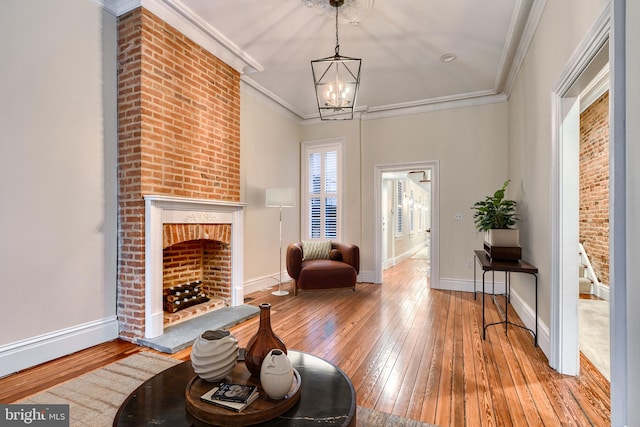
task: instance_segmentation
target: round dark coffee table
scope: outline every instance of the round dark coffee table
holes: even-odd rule
[[[316,427],[322,424],[347,427],[356,425],[356,396],[352,383],[342,370],[325,360],[307,353],[289,350],[288,355],[295,369],[299,372],[301,379],[301,391],[300,400],[288,411],[274,419],[259,425],[265,426],[283,426]],[[195,374],[189,361],[187,361],[161,372],[148,380],[130,394],[118,411],[113,423],[113,427],[138,427],[148,425],[163,425],[175,427],[207,426],[193,417],[186,411],[185,398],[185,387]]]

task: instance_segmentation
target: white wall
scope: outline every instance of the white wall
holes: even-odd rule
[[[0,55],[3,64],[0,82],[0,222],[3,226],[0,248],[0,266],[2,289],[8,299],[3,305],[0,326],[0,375],[110,339],[117,337],[116,306],[116,238],[117,234],[116,177],[116,18],[105,13],[100,5],[90,0],[32,1],[6,0],[0,15]]]
[[[636,2],[627,1],[627,27],[628,33],[626,42],[627,108],[626,114],[627,132],[626,136],[627,156],[627,169],[629,173],[627,184],[627,194],[629,198],[627,216],[627,274],[627,325],[628,329],[626,337],[627,349],[626,359],[628,368],[627,375],[627,395],[630,403],[627,421],[627,425],[640,425],[640,407],[631,403],[634,396],[638,396],[640,392],[640,368],[637,363],[633,363],[640,352],[640,294],[639,280],[640,274],[640,263],[637,262],[640,257],[640,246],[636,244],[640,239],[640,226],[637,220],[640,216],[640,169],[637,167],[640,163],[640,123],[637,119],[640,115],[640,61],[640,28],[637,24],[640,20],[640,5]]]
[[[270,187],[291,187],[297,190],[296,208],[283,208],[282,265],[283,281],[287,280],[285,259],[286,247],[289,243],[299,241],[299,230],[300,146],[300,127],[294,119],[283,113],[283,109],[275,105],[244,82],[241,86],[241,186],[242,202],[249,204],[245,209],[245,225],[244,266],[245,294],[264,287],[277,285],[279,276],[279,208],[265,208],[265,190]]]
[[[349,215],[346,231],[356,228],[362,232],[358,235],[353,234],[346,237],[359,245],[361,250],[361,270],[368,275],[373,275],[374,263],[374,169],[375,165],[440,160],[440,263],[441,279],[466,282],[469,287],[474,271],[467,266],[473,255],[473,249],[482,249],[482,237],[475,232],[473,225],[471,205],[499,187],[507,177],[507,103],[503,103],[418,114],[410,116],[346,122],[329,122],[303,127],[303,139],[307,140],[345,136],[349,147],[345,161],[348,212],[362,215]],[[463,221],[454,221],[454,212],[463,212]]]
[[[613,298],[618,305],[613,306],[614,328],[612,332],[612,353],[614,357],[612,364],[612,426],[640,426],[640,407],[637,403],[637,397],[640,393],[640,365],[636,362],[640,353],[640,280],[640,247],[637,243],[640,239],[640,167],[640,120],[640,78],[640,25],[640,3],[633,0],[614,0],[615,17],[614,27],[618,26],[620,20],[626,19],[625,28],[615,32],[613,97],[617,99],[613,115],[615,153],[616,185],[620,185],[619,179],[624,182],[623,195],[616,193],[616,197],[625,198],[625,222],[616,226],[616,237],[621,233],[625,238],[615,244],[613,262],[616,267],[624,264],[624,271],[615,271],[612,283]],[[620,293],[616,287],[616,277],[624,278],[625,282],[624,289]],[[620,87],[619,70],[624,70],[626,77],[626,84]],[[625,19],[620,16],[620,11],[626,11]]]
[[[467,267],[475,249],[482,249],[483,236],[476,233],[473,223],[471,207],[474,202],[494,192],[507,178],[507,103],[497,103],[479,106],[431,112],[401,117],[367,120],[363,122],[362,194],[363,260],[366,269],[373,268],[374,217],[373,178],[375,165],[439,160],[440,184],[439,194],[440,222],[440,277],[442,281],[472,281],[473,270]],[[463,213],[463,221],[454,221],[455,212]]]
[[[521,244],[528,260],[539,268],[539,318],[545,325],[550,325],[551,287],[550,281],[551,269],[551,160],[552,156],[551,135],[551,91],[558,80],[570,57],[605,8],[606,0],[569,0],[565,1],[548,1],[534,38],[514,86],[509,101],[509,174],[512,179],[510,196],[519,202],[521,219],[519,226]],[[534,301],[534,287],[530,285],[530,278],[524,278],[514,275],[513,288],[532,308]],[[520,281],[526,281],[526,286]]]
[[[632,363],[640,352],[640,310],[636,309],[640,306],[640,289],[638,278],[640,274],[640,265],[637,261],[640,257],[640,246],[634,243],[640,241],[640,226],[637,220],[640,216],[640,170],[637,166],[640,162],[640,123],[637,119],[640,115],[640,62],[640,28],[637,24],[640,20],[640,5],[636,2],[627,1],[627,31],[626,48],[627,102],[626,121],[627,125],[626,144],[628,148],[627,155],[627,169],[629,173],[627,184],[628,191],[627,236],[628,247],[627,260],[627,321],[628,329],[626,339],[628,349],[626,357],[629,369],[627,373],[628,388],[627,393],[630,403],[633,396],[640,395],[640,368],[637,363]],[[640,425],[640,406],[630,404],[627,425]]]

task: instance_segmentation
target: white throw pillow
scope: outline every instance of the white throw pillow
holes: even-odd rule
[[[302,241],[303,256],[303,260],[324,259],[329,259],[329,256],[331,248],[331,241]]]

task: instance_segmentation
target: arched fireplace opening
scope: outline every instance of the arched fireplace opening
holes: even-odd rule
[[[205,238],[177,242],[163,249],[163,307],[164,311],[163,322],[164,327],[173,325],[218,308],[230,306],[231,302],[231,249],[229,243]],[[167,232],[183,235],[190,235],[180,229],[189,227],[194,228],[193,224],[172,224],[164,227],[166,236]],[[221,227],[230,227],[227,223]],[[210,237],[215,237],[217,233],[213,233]],[[219,227],[215,225],[207,228]],[[209,236],[206,232],[204,238]]]

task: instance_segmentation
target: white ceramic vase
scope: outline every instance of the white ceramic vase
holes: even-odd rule
[[[191,362],[195,373],[201,378],[206,381],[214,381],[223,379],[230,373],[237,364],[238,352],[238,343],[236,339],[229,331],[219,330],[209,330],[200,335],[193,343],[191,355]]]
[[[290,390],[293,382],[293,367],[287,355],[281,349],[272,349],[263,360],[260,372],[260,381],[263,389],[271,399],[278,400],[283,399]]]

